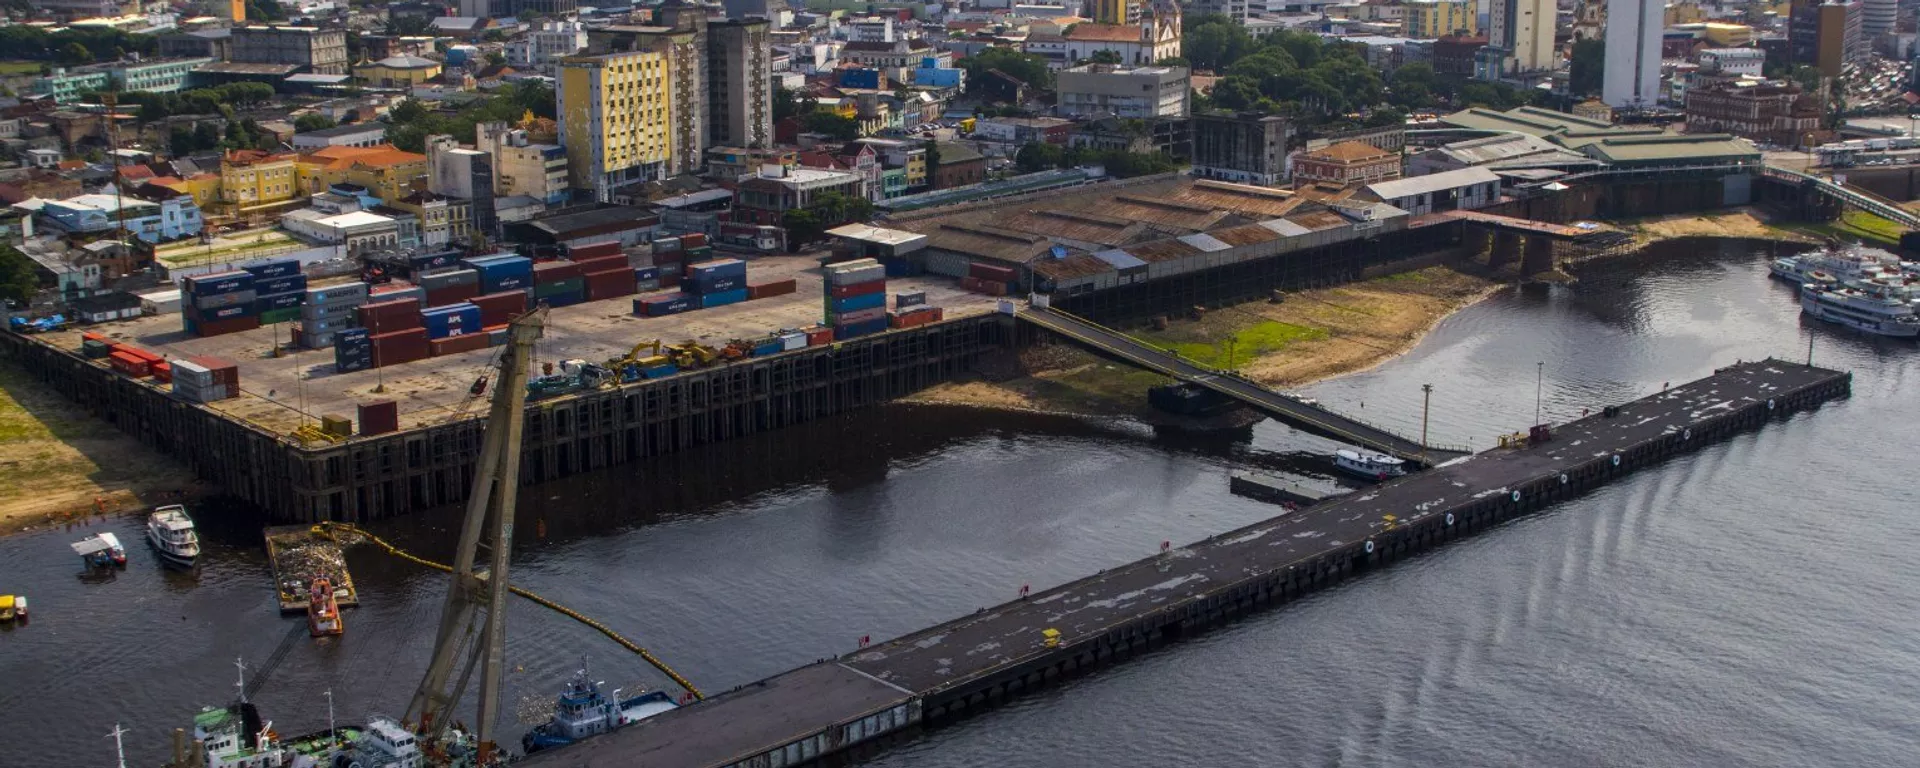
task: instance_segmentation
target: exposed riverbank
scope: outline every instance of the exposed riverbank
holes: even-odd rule
[[[128,436],[9,365],[0,365],[0,471],[7,479],[0,487],[0,535],[64,524],[97,514],[152,506],[198,490],[190,470]]]
[[[1445,317],[1497,291],[1502,284],[1446,267],[1431,267],[1335,287],[1290,293],[1282,303],[1249,303],[1193,317],[1171,318],[1164,330],[1144,329],[1133,332],[1144,341],[1178,350],[1182,356],[1214,367],[1235,369],[1263,384],[1282,389],[1302,386],[1330,377],[1365,370],[1406,352]],[[1163,376],[1104,360],[1064,344],[1047,344],[989,363],[979,376],[936,386],[911,397],[907,401],[1102,417],[1125,416],[1150,421],[1163,420],[1146,404],[1146,390],[1169,381]]]

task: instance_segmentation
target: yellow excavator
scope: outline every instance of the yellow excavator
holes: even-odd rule
[[[657,339],[638,343],[623,357],[611,358],[606,363],[607,367],[617,370],[629,365],[638,364],[650,358],[658,358],[661,354],[662,342]]]
[[[665,350],[665,354],[672,359],[673,363],[681,369],[700,368],[711,365],[719,359],[719,355],[715,350],[691,341],[669,346]]]

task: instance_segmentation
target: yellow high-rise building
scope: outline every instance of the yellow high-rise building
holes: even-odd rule
[[[1114,25],[1139,24],[1142,13],[1139,0],[1088,0],[1086,6],[1087,15],[1096,23]]]
[[[1408,37],[1419,39],[1435,39],[1456,34],[1471,36],[1478,32],[1475,5],[1467,0],[1412,0],[1405,5],[1405,29]]]
[[[560,134],[567,149],[570,185],[577,189],[594,189],[596,199],[608,200],[613,189],[630,184],[666,178],[675,149],[671,132],[674,114],[668,59],[662,52],[637,51],[568,57],[562,61],[557,96]]]

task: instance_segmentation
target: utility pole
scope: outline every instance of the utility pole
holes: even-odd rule
[[[124,749],[122,737],[126,732],[117,721],[115,727],[107,736],[115,741],[118,765],[118,768],[126,768],[126,764],[124,756]]]
[[[1540,361],[1536,363],[1536,411],[1533,425],[1541,425],[1542,409],[1543,377],[1544,362]]]
[[[1810,330],[1808,336],[1807,366],[1812,368],[1813,358],[1814,345],[1816,337],[1815,333]]]
[[[509,557],[511,553],[527,382],[533,345],[542,334],[547,313],[544,307],[513,320],[509,328],[509,350],[503,354],[483,443],[430,664],[407,709],[407,721],[430,746],[443,740],[475,665],[481,668],[481,684],[475,732],[479,765],[490,765],[495,758],[494,729],[500,716]],[[484,529],[487,533],[488,569],[475,569]],[[456,662],[464,660],[457,678],[453,675]],[[477,614],[483,605],[486,611],[483,625]]]
[[[1423,396],[1423,405],[1421,439],[1421,464],[1428,464],[1428,454],[1427,456],[1429,418],[1431,395],[1433,388],[1432,384],[1422,384]]]

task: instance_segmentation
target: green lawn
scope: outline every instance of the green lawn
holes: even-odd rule
[[[38,75],[44,63],[35,61],[19,61],[0,61],[0,77],[27,75]]]
[[[1237,368],[1260,355],[1282,349],[1295,342],[1319,339],[1329,336],[1327,330],[1268,320],[1237,331],[1231,339],[1214,342],[1183,342],[1168,344],[1183,357],[1209,367],[1220,368]]]
[[[241,234],[237,239],[223,238],[211,244],[192,242],[159,247],[154,254],[156,259],[171,266],[183,266],[211,261],[241,260],[250,257],[249,253],[299,244],[293,238],[283,233],[271,231]]]
[[[1837,221],[1820,224],[1786,224],[1782,228],[1819,237],[1830,237],[1845,240],[1857,240],[1871,244],[1898,245],[1900,236],[1907,230],[1900,224],[1867,212],[1849,209]]]

